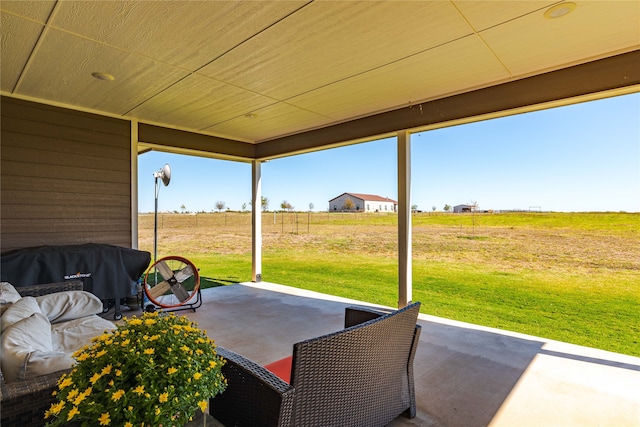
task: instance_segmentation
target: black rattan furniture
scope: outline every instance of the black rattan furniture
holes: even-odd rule
[[[45,425],[44,414],[56,400],[51,394],[57,387],[57,381],[64,371],[60,371],[50,374],[40,376],[17,382],[6,383],[0,371],[0,395],[1,401],[0,414],[1,418],[0,425],[5,426],[41,426]],[[83,290],[83,283],[77,280],[46,284],[17,287],[16,290],[23,296],[39,296],[52,293],[73,290]]]
[[[385,313],[368,309],[350,307],[346,310],[344,330],[295,344],[293,350],[291,385],[285,382],[270,372],[241,356],[222,348],[217,349],[227,362],[222,371],[228,382],[227,391],[210,400],[210,413],[227,427],[260,426],[340,426],[384,426],[400,415],[413,418],[416,412],[413,372],[413,361],[420,334],[420,326],[416,324],[420,303],[414,303],[400,310]]]

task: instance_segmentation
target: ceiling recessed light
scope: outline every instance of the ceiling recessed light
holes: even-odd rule
[[[565,16],[570,13],[576,8],[576,4],[572,2],[565,2],[556,5],[546,10],[543,16],[548,19],[554,19],[559,18]]]
[[[100,72],[93,72],[92,75],[95,78],[101,80],[107,81],[111,81],[115,80],[115,77],[112,75],[108,73]]]

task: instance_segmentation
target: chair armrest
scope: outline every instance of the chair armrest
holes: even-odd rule
[[[31,296],[35,297],[53,293],[74,290],[83,290],[83,282],[79,280],[70,280],[72,281],[55,282],[57,283],[40,284],[25,286],[16,286],[15,289],[22,297]]]
[[[267,370],[242,356],[219,346],[216,353],[227,361],[221,370],[227,382],[227,389],[221,394],[211,399],[209,405],[210,414],[224,425],[241,427],[246,426],[264,426],[287,427],[292,425],[292,416],[293,400],[295,392],[294,388]]]
[[[350,306],[345,308],[345,329],[377,318],[389,313],[387,312],[370,308]]]
[[[56,400],[52,393],[57,387],[57,383],[60,377],[63,373],[70,372],[70,370],[65,370],[20,381],[5,384],[4,379],[0,379],[0,391],[2,411],[0,424],[5,425],[36,426],[40,426],[44,424],[44,414]]]

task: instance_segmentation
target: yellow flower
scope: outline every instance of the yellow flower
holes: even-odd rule
[[[112,399],[114,402],[119,400],[125,393],[125,391],[121,389],[113,393],[112,398]]]
[[[97,358],[102,356],[106,354],[107,353],[105,349],[102,349],[102,350],[97,353],[96,353],[95,357]]]
[[[66,400],[71,401],[78,395],[79,391],[77,389],[73,389],[68,393],[67,398],[68,399]]]
[[[139,395],[143,394],[144,392],[144,385],[139,385],[132,391],[135,393]]]
[[[197,380],[198,380],[202,377],[202,373],[196,372],[195,374],[194,372],[193,378]]]
[[[79,411],[77,407],[75,405],[69,412],[67,417],[67,421],[70,421],[75,415],[79,413]]]
[[[96,338],[96,341],[108,341],[110,339],[110,335],[105,333]]]
[[[76,357],[77,361],[83,361],[89,358],[89,355],[87,353],[83,352]]]
[[[73,383],[72,379],[70,377],[64,376],[60,378],[62,380],[59,385],[59,389],[62,390],[68,386],[72,385]]]
[[[109,364],[103,368],[101,374],[102,375],[106,375],[111,373],[112,369],[112,365],[110,364]]]
[[[145,325],[149,326],[153,325],[157,323],[157,320],[153,319],[145,319],[144,324],[145,322]]]
[[[81,402],[85,399],[86,395],[84,393],[80,393],[76,398],[73,403],[75,406],[79,406]]]
[[[111,422],[109,413],[102,413],[98,420],[100,423],[100,425],[109,425],[110,423]]]
[[[124,427],[133,427],[133,424],[129,422],[126,422],[124,425]]]
[[[154,354],[154,348],[149,348],[145,349],[143,353],[149,355]]]
[[[215,368],[217,365],[216,361],[212,360],[210,360],[209,363],[210,368]]]
[[[164,403],[168,401],[168,393],[166,392],[161,394],[160,394],[159,398],[159,402],[162,403]]]
[[[93,384],[98,381],[101,377],[101,374],[97,373],[96,373],[90,378],[90,382]]]
[[[115,373],[116,377],[118,377],[122,375],[122,371],[118,369]]]
[[[198,405],[202,412],[206,412],[205,411],[207,407],[207,402],[206,400],[202,400],[198,402]]]
[[[57,415],[61,412],[65,405],[65,402],[63,401],[59,401],[58,403],[52,404],[50,410],[53,415]]]
[[[155,409],[155,414],[158,415],[162,412],[161,411],[160,408],[156,406]]]
[[[144,322],[140,319],[134,318],[129,321],[129,322],[130,325],[135,326],[140,325]]]
[[[169,367],[171,368],[168,368],[167,373],[170,375],[175,373],[179,370],[173,367]]]

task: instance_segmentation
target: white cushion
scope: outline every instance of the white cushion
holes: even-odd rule
[[[92,315],[60,323],[53,324],[51,328],[51,335],[52,349],[55,351],[72,353],[91,343],[91,339],[101,335],[107,330],[111,330],[117,328],[114,324],[108,320],[96,315]]]
[[[56,323],[79,318],[103,312],[103,304],[97,296],[85,291],[63,291],[39,296],[35,298],[43,314],[45,314],[51,323]]]
[[[50,322],[42,313],[33,313],[32,315],[17,322],[5,329],[0,340],[2,347],[2,352],[0,359],[3,375],[7,383],[26,379],[70,368],[74,362],[70,354],[54,352],[52,347]]]
[[[2,333],[7,328],[24,319],[29,317],[35,313],[42,313],[40,308],[35,298],[33,297],[23,297],[9,306],[2,315],[1,329]]]
[[[0,315],[2,315],[7,308],[13,303],[21,299],[21,296],[9,282],[0,282]]]

